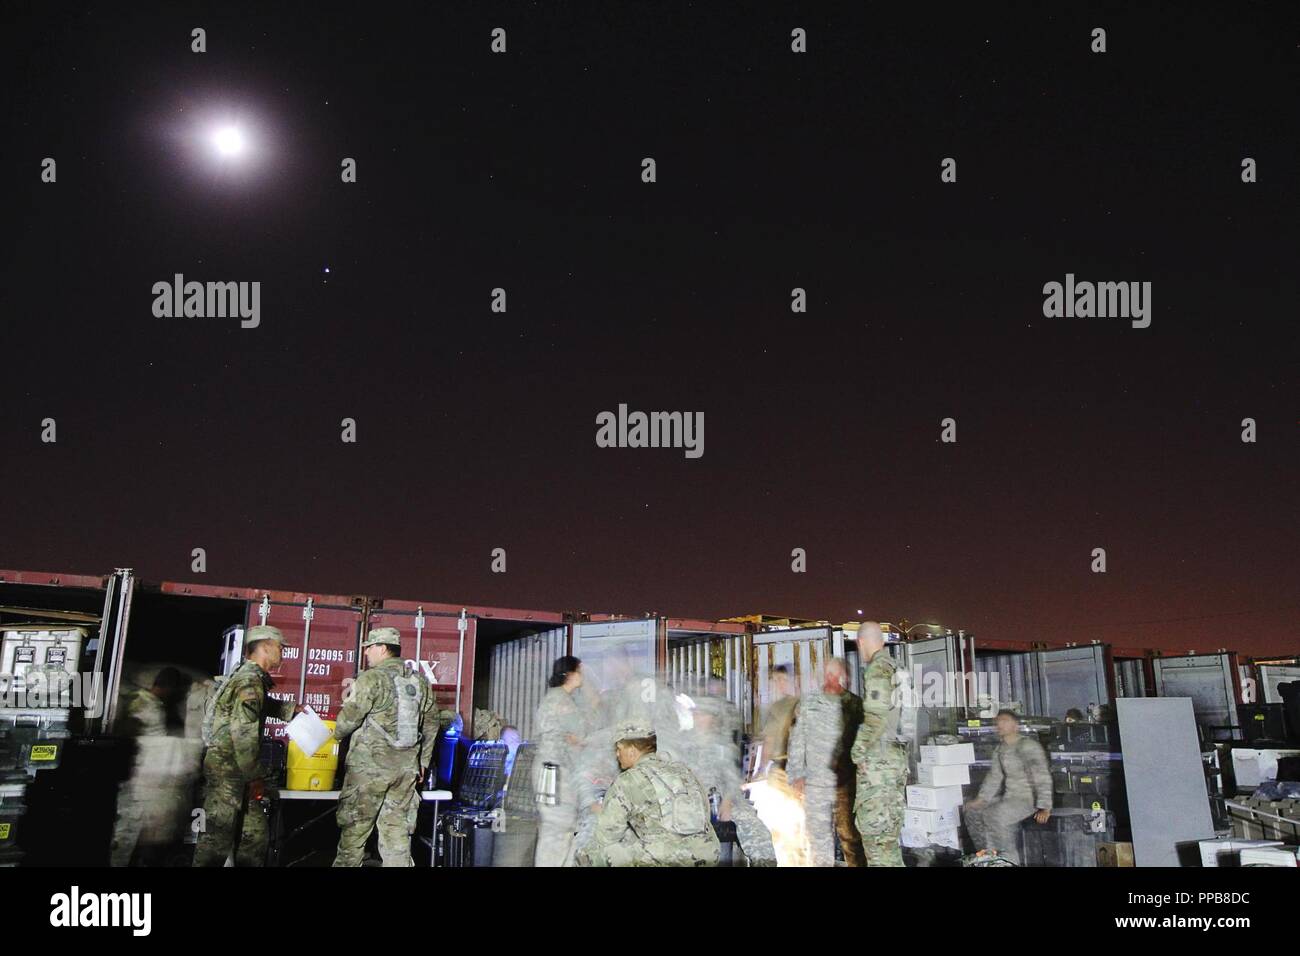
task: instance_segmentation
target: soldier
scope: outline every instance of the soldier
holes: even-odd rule
[[[683,757],[707,793],[716,788],[720,798],[719,820],[734,822],[737,839],[751,866],[775,866],[777,862],[772,836],[741,788],[740,752],[733,727],[736,708],[724,696],[697,697],[693,729],[685,735],[688,742]]]
[[[175,667],[165,666],[159,670],[150,687],[137,690],[130,696],[125,709],[126,717],[119,726],[119,734],[135,738],[136,750],[132,774],[119,788],[115,829],[109,865],[116,867],[127,866],[136,858],[153,855],[159,846],[170,840],[174,829],[172,809],[179,810],[179,817],[184,817],[189,800],[177,807],[172,799],[179,788],[174,756],[168,747],[170,731],[169,711],[188,690],[187,681]]]
[[[774,691],[774,699],[768,710],[763,729],[763,763],[775,769],[785,770],[790,737],[795,714],[799,701],[798,695],[794,694],[788,666],[783,664],[772,668],[772,680]]]
[[[626,723],[615,729],[616,753],[621,772],[607,792],[594,833],[587,846],[577,853],[578,866],[701,866],[718,865],[720,845],[711,823],[708,800],[699,782],[685,765],[658,752],[653,728],[643,723]]]
[[[205,796],[203,830],[199,838],[193,862],[194,867],[223,866],[233,850],[237,866],[264,866],[269,836],[266,817],[260,805],[265,795],[264,770],[258,765],[264,718],[269,715],[286,721],[302,709],[292,702],[267,698],[267,691],[274,684],[268,673],[279,666],[284,640],[279,628],[261,625],[247,629],[244,642],[245,662],[214,692],[209,743],[204,759]]]
[[[858,771],[854,810],[857,829],[861,836],[866,866],[904,866],[899,841],[904,819],[906,785],[909,769],[907,741],[898,734],[903,701],[895,699],[895,664],[885,647],[882,631],[876,622],[864,622],[858,633],[859,652],[868,662],[864,673],[863,718],[850,753]]]
[[[420,803],[418,787],[431,761],[440,725],[435,699],[426,677],[407,668],[400,655],[400,632],[392,626],[371,630],[362,646],[368,667],[355,680],[337,717],[334,736],[340,740],[352,735],[336,818],[341,832],[334,867],[360,866],[367,840],[377,825],[380,851],[384,867],[412,867],[410,840],[414,830]]]
[[[556,867],[564,865],[571,855],[573,838],[577,827],[578,805],[577,773],[584,741],[589,731],[588,706],[574,696],[583,683],[581,660],[572,656],[563,656],[554,661],[549,689],[538,709],[536,720],[538,743],[534,764],[534,785],[538,792],[542,789],[546,763],[556,767],[554,804],[538,802],[539,823],[534,865]]]
[[[994,754],[991,768],[975,799],[965,806],[967,826],[977,850],[984,849],[994,850],[1014,863],[1019,863],[1018,830],[1021,823],[1031,814],[1040,825],[1050,818],[1053,799],[1053,783],[1045,751],[1037,740],[1019,735],[1019,717],[1013,711],[1004,709],[997,714],[997,731],[1001,740]]]
[[[806,696],[800,701],[790,739],[787,773],[791,785],[803,798],[811,862],[815,866],[834,866],[834,833],[838,833],[846,865],[855,867],[862,865],[862,849],[852,816],[855,773],[850,757],[852,740],[862,719],[862,700],[847,689],[847,673],[843,659],[833,658],[827,662],[823,692]]]
[[[587,845],[595,831],[596,825],[607,791],[619,774],[619,767],[614,749],[615,744],[613,727],[597,729],[587,737],[578,758],[575,775],[578,807],[575,837],[565,865],[573,865],[576,853]]]

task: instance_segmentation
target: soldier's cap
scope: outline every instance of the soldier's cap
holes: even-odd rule
[[[283,645],[285,641],[283,634],[277,627],[266,625],[258,625],[245,630],[244,643],[245,650],[256,641],[270,640]]]
[[[399,630],[394,627],[380,627],[370,631],[362,646],[363,648],[376,644],[382,644],[399,647],[401,643],[401,636]]]
[[[613,735],[616,742],[625,740],[655,737],[655,730],[647,723],[636,721],[626,721],[615,726]]]

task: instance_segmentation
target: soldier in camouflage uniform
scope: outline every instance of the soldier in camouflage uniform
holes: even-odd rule
[[[192,865],[222,867],[233,850],[237,866],[265,866],[269,827],[260,804],[265,794],[264,770],[258,764],[265,716],[288,720],[301,709],[292,702],[268,698],[267,692],[274,683],[268,673],[279,666],[284,638],[278,628],[260,624],[245,631],[245,661],[217,691],[212,742],[204,757],[205,798],[203,824]]]
[[[997,716],[997,730],[1001,740],[994,754],[991,769],[980,788],[977,799],[965,805],[967,827],[977,850],[994,850],[1014,863],[1020,864],[1018,841],[1020,823],[1032,815],[1040,825],[1050,818],[1053,799],[1053,783],[1045,751],[1036,739],[1019,735],[1019,717],[1011,710],[1000,710]]]
[[[907,744],[899,735],[899,718],[903,701],[895,699],[895,664],[885,647],[880,626],[873,622],[865,622],[858,632],[859,653],[868,660],[863,679],[863,718],[851,750],[851,757],[858,771],[854,808],[857,830],[861,835],[866,866],[904,866],[899,842],[906,804],[905,791],[909,768]]]
[[[620,772],[615,751],[614,728],[607,727],[596,730],[588,736],[577,760],[576,773],[577,800],[578,804],[576,831],[565,865],[573,865],[575,854],[587,845],[595,831],[597,821],[607,792]]]
[[[803,796],[810,855],[812,866],[834,866],[834,834],[838,833],[846,866],[862,866],[862,848],[852,815],[855,775],[850,756],[851,743],[862,718],[862,700],[847,689],[847,671],[841,658],[827,661],[823,693],[807,695],[800,701],[790,739],[786,771],[791,786]]]
[[[716,789],[721,799],[719,820],[734,822],[737,840],[751,866],[775,866],[777,862],[771,832],[759,818],[755,809],[741,788],[740,754],[738,740],[737,708],[723,696],[697,697],[694,713],[694,726],[685,736],[687,742],[683,747],[683,759],[694,773],[707,794],[712,789]]]
[[[334,736],[340,740],[352,735],[336,819],[341,831],[334,867],[360,866],[370,832],[378,828],[380,853],[385,867],[412,867],[410,844],[420,804],[418,785],[431,761],[441,721],[428,679],[407,668],[400,655],[400,632],[391,626],[371,630],[362,646],[368,666],[354,681],[337,718]]]
[[[616,754],[622,771],[607,793],[593,837],[577,855],[578,866],[710,866],[719,863],[720,845],[710,820],[710,810],[704,790],[687,766],[658,752],[653,729],[647,724],[628,723],[616,729]]]
[[[578,692],[583,682],[581,660],[572,656],[564,656],[554,661],[549,690],[539,706],[536,718],[537,751],[534,760],[534,788],[540,792],[547,762],[555,766],[555,804],[538,802],[539,823],[534,865],[540,867],[560,867],[571,859],[573,839],[577,828],[579,803],[578,770],[585,739],[589,733],[592,708]]]

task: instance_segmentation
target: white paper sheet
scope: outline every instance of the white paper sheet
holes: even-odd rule
[[[287,734],[305,755],[312,756],[332,737],[332,732],[312,708],[306,707],[303,711],[294,717],[287,726]]]

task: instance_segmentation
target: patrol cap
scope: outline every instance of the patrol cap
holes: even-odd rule
[[[616,742],[632,739],[640,739],[654,737],[656,731],[647,723],[633,720],[624,722],[614,727],[614,738]]]
[[[266,625],[258,625],[245,630],[244,643],[245,650],[256,641],[270,640],[283,645],[285,641],[283,634],[277,627]]]
[[[401,635],[397,628],[389,626],[371,630],[362,645],[362,648],[377,644],[382,644],[401,648]]]

